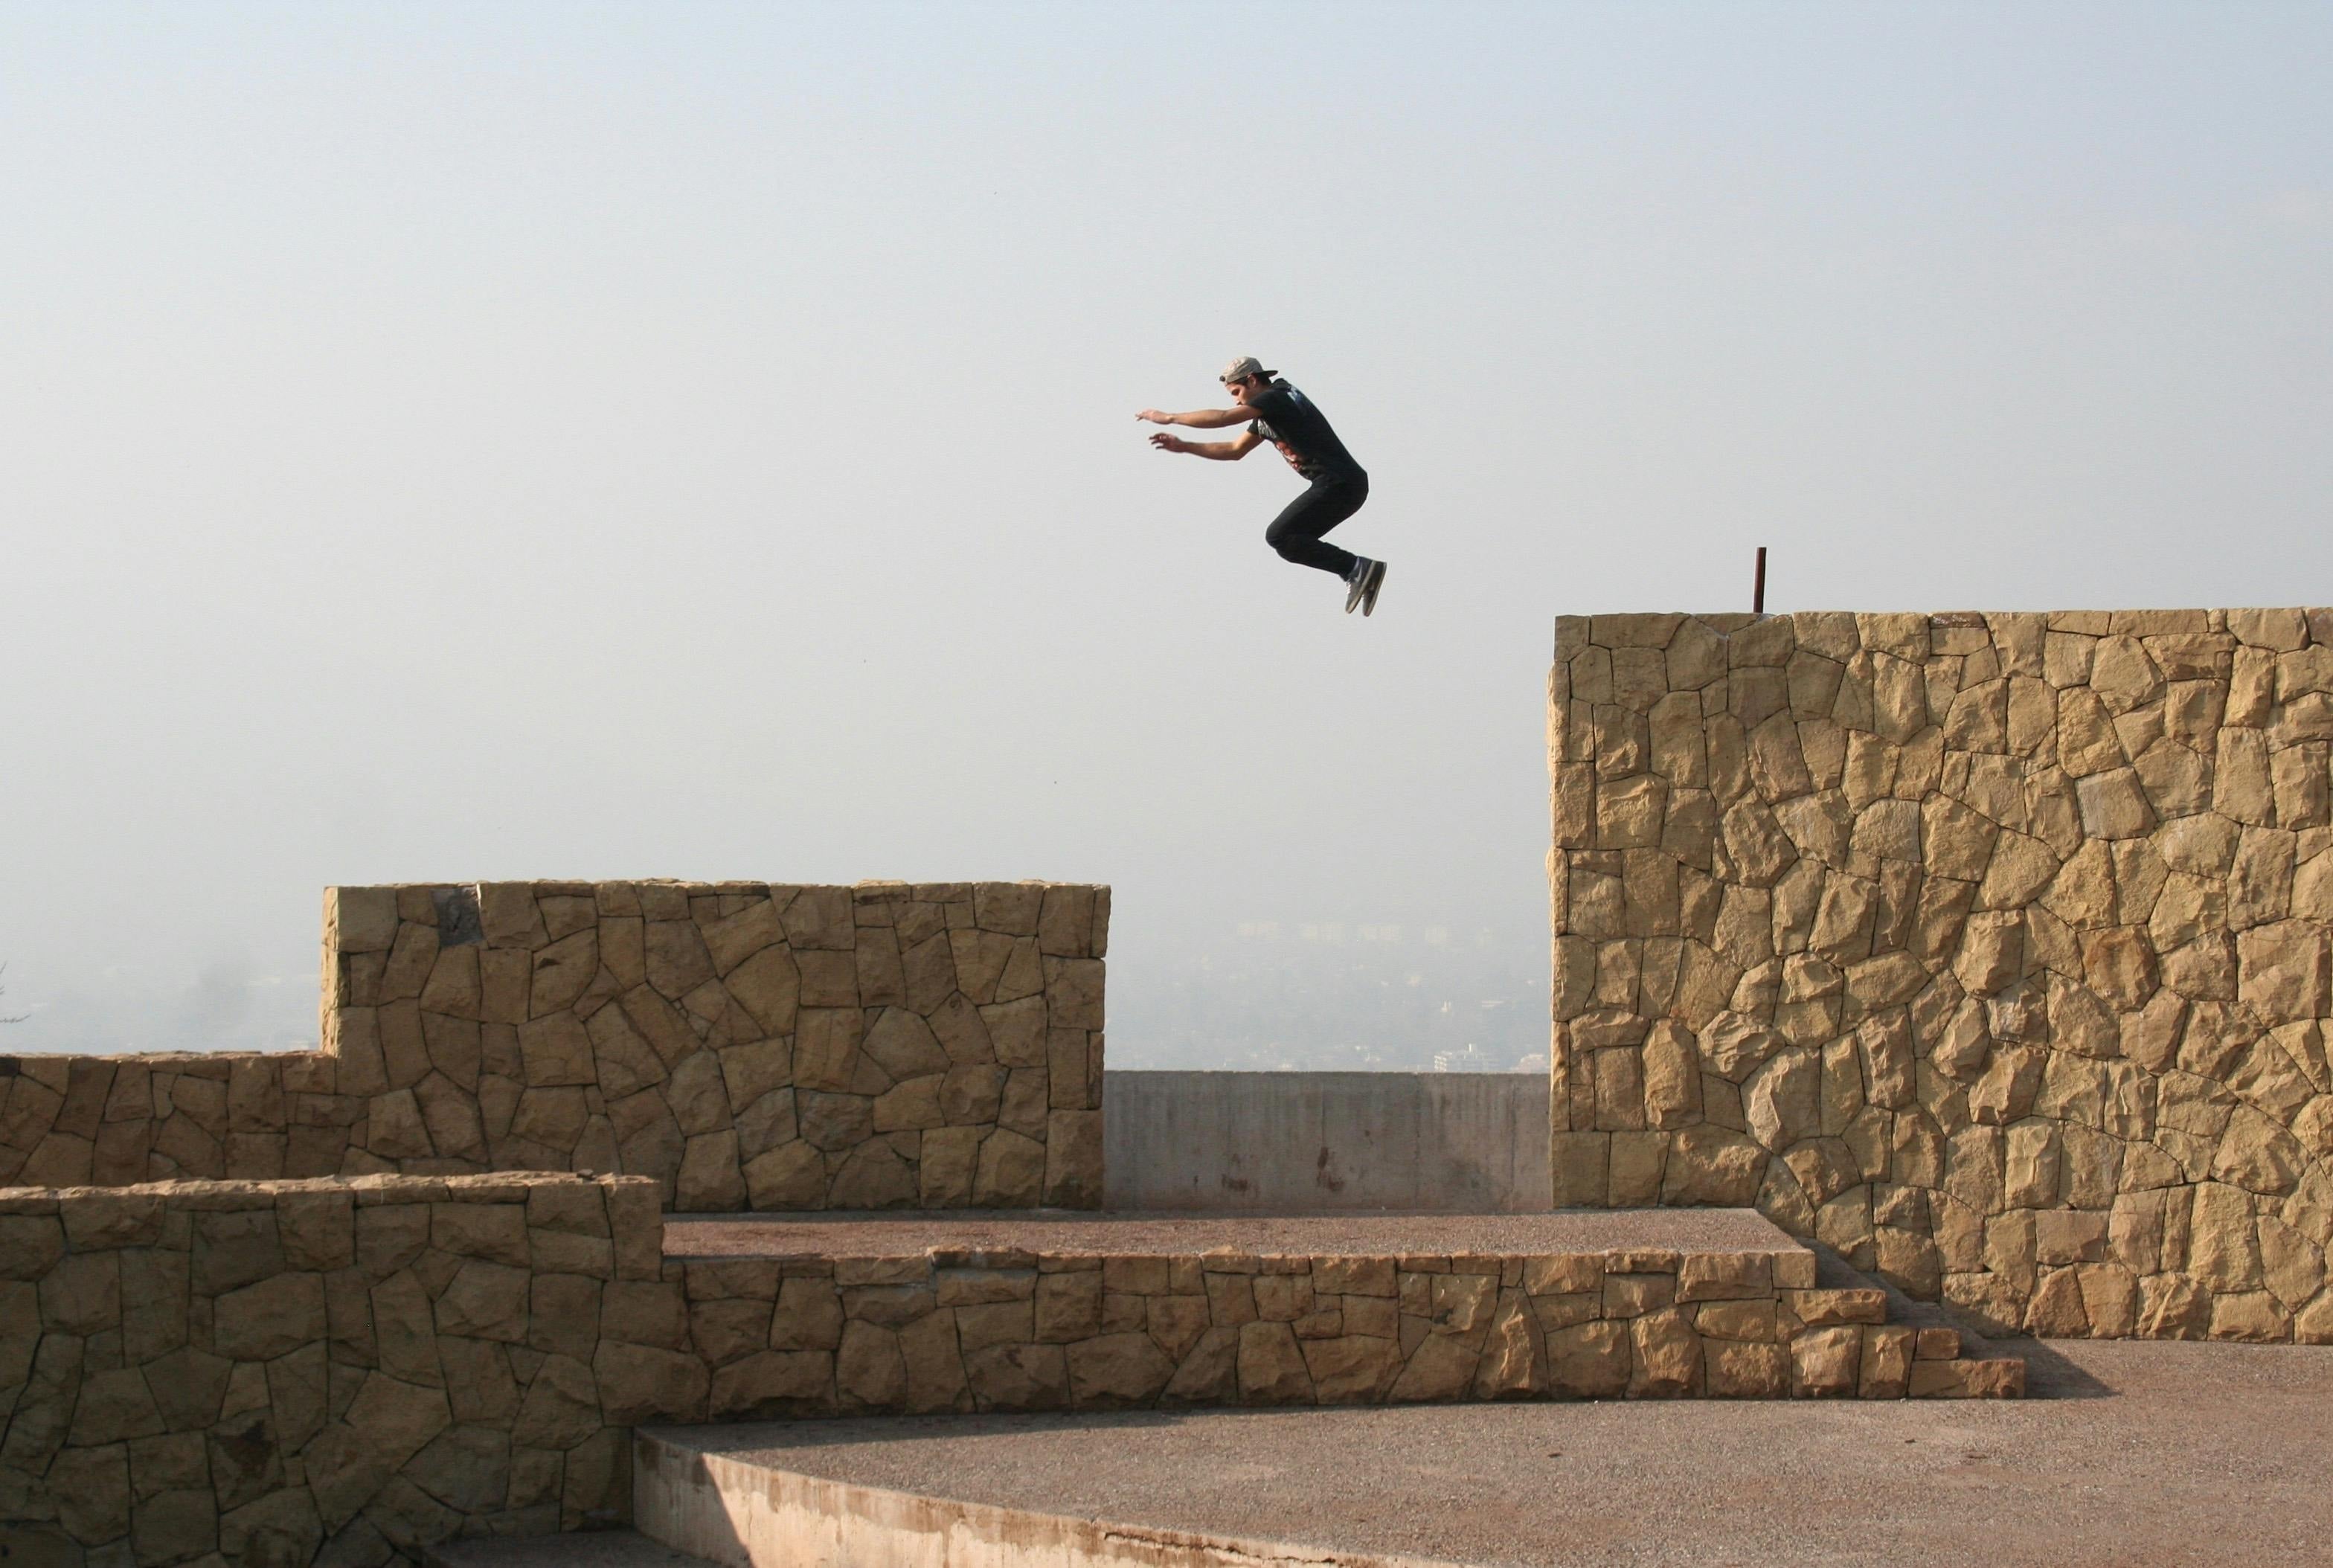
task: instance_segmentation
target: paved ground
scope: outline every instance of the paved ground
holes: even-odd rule
[[[2036,1396],[2019,1402],[1625,1402],[1057,1417],[922,1418],[689,1429],[691,1442],[839,1480],[1118,1522],[1479,1564],[2047,1564],[2050,1566],[2333,1563],[2333,1348],[2146,1343],[2003,1342],[2002,1350],[2028,1356]]]
[[[445,1543],[425,1555],[425,1568],[717,1568],[705,1558],[677,1552],[628,1530],[514,1539],[476,1539]]]
[[[1592,1252],[1623,1248],[1733,1251],[1795,1249],[1798,1244],[1752,1209],[1678,1209],[1650,1210],[1579,1210],[1531,1215],[1423,1215],[1358,1214],[1286,1216],[1055,1213],[1011,1215],[950,1214],[667,1217],[664,1247],[667,1257],[917,1256],[934,1248],[1131,1255],[1188,1254],[1221,1248],[1252,1255],[1531,1254]]]

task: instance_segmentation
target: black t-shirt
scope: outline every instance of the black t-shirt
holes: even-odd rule
[[[1277,381],[1246,404],[1259,416],[1248,426],[1252,433],[1274,445],[1305,480],[1314,483],[1367,477],[1344,446],[1317,406],[1301,392],[1284,381]]]

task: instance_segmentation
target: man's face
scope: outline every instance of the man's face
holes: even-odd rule
[[[1256,378],[1243,378],[1224,383],[1236,404],[1245,406],[1256,387]]]

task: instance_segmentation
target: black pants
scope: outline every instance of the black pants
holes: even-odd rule
[[[1322,537],[1358,511],[1368,499],[1368,484],[1365,475],[1318,480],[1284,509],[1265,531],[1266,542],[1286,560],[1345,576],[1349,575],[1356,559],[1352,553],[1325,542]]]

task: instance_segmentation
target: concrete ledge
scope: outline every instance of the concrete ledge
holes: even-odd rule
[[[1552,1204],[1549,1162],[1549,1083],[1544,1074],[1305,1072],[1110,1071],[1104,1077],[1107,1207],[1118,1209],[1224,1210],[1398,1210],[1470,1213],[1546,1211]]]
[[[521,1538],[482,1537],[445,1543],[424,1554],[424,1568],[714,1568],[707,1559],[676,1550],[630,1530],[611,1530]]]
[[[948,1568],[1009,1568],[1042,1563],[1047,1568],[1460,1568],[1459,1564],[1371,1554],[1323,1553],[1278,1543],[1121,1524],[850,1484],[780,1469],[716,1450],[695,1431],[667,1430],[638,1434],[635,1446],[635,1510],[657,1538],[725,1568],[820,1568],[830,1564],[946,1564]]]
[[[1570,1210],[1532,1215],[1085,1212],[1042,1210],[994,1214],[885,1213],[667,1217],[663,1247],[667,1258],[754,1257],[811,1258],[937,1257],[952,1263],[984,1255],[1078,1257],[1229,1254],[1274,1257],[1430,1255],[1448,1257],[1716,1253],[1807,1254],[1810,1271],[1813,1254],[1753,1209]]]

